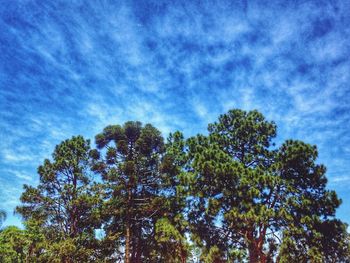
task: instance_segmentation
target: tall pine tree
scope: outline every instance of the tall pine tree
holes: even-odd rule
[[[45,256],[49,262],[53,262],[57,261],[64,262],[85,262],[94,261],[95,246],[97,241],[95,237],[95,229],[99,227],[100,223],[99,216],[99,205],[100,201],[99,192],[94,190],[94,186],[91,183],[91,173],[89,164],[90,158],[90,147],[89,142],[79,135],[63,142],[56,146],[54,153],[52,155],[52,160],[45,159],[44,164],[37,169],[40,176],[39,186],[35,187],[24,185],[25,190],[21,197],[22,205],[16,208],[17,212],[21,214],[25,220],[33,222],[40,226],[45,235],[46,240],[48,244],[45,249]]]
[[[188,174],[192,198],[189,216],[194,239],[203,249],[204,257],[214,257],[217,262],[230,261],[240,257],[247,251],[249,262],[267,262],[276,257],[280,260],[285,257],[285,244],[294,244],[295,253],[310,254],[309,259],[316,256],[325,263],[338,248],[327,231],[323,231],[321,226],[326,226],[331,229],[345,230],[338,221],[334,220],[335,212],[340,203],[335,193],[326,189],[325,167],[316,163],[317,153],[316,147],[297,141],[287,141],[279,148],[273,147],[272,139],[276,136],[276,125],[266,120],[262,114],[256,111],[247,112],[239,110],[231,110],[227,114],[221,115],[218,122],[209,125],[209,136],[199,135],[188,140],[189,155],[188,155],[190,168]],[[302,240],[303,249],[298,246]]]

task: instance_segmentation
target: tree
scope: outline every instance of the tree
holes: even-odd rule
[[[266,262],[273,259],[282,260],[282,255],[276,255],[277,251],[283,255],[287,243],[295,242],[302,237],[306,253],[316,255],[324,262],[330,262],[331,254],[338,250],[336,242],[327,240],[331,239],[330,233],[322,231],[322,224],[332,228],[343,229],[334,218],[336,208],[341,204],[334,191],[326,190],[325,166],[316,163],[317,155],[317,147],[298,141],[288,140],[277,149],[272,142],[276,135],[276,126],[274,122],[266,121],[263,115],[256,111],[231,110],[226,114],[220,116],[218,121],[208,126],[209,136],[199,135],[188,139],[188,176],[191,207],[188,215],[195,242],[202,246],[204,254],[215,255],[215,262],[220,262],[233,260],[232,254],[243,254],[247,249],[249,262]],[[298,253],[305,253],[296,247]]]
[[[44,253],[47,249],[47,243],[41,229],[35,222],[29,221],[25,222],[26,229],[20,229],[15,226],[9,226],[4,229],[0,234],[0,262],[46,262],[43,257]]]
[[[175,225],[176,218],[181,218],[181,214],[173,214],[176,198],[173,198],[175,193],[174,178],[176,171],[171,164],[169,155],[167,164],[162,164],[165,153],[165,145],[160,132],[150,124],[143,125],[139,122],[129,121],[122,126],[118,125],[107,126],[102,133],[96,136],[97,151],[95,151],[95,171],[101,174],[105,184],[106,196],[104,212],[106,239],[114,241],[115,248],[109,254],[119,256],[124,249],[124,262],[160,262],[162,251],[157,250],[158,246],[165,244],[169,235],[178,237],[182,234]],[[172,219],[168,219],[171,215],[175,215]]]
[[[187,175],[184,173],[185,157],[183,150],[185,146],[183,135],[179,132],[169,135],[165,148],[165,153],[163,156],[161,165],[162,181],[162,187],[160,195],[163,200],[163,216],[159,218],[155,225],[156,250],[159,257],[152,259],[152,262],[175,262],[183,263],[190,259],[191,248],[185,235],[188,231],[188,224],[185,218],[186,208],[186,192],[183,186]]]
[[[26,257],[27,241],[24,231],[14,226],[8,226],[4,230],[0,232],[0,262],[8,263],[17,262],[21,263],[25,262]]]
[[[3,223],[6,219],[6,215],[7,216],[5,211],[4,210],[0,210],[0,227],[1,227]]]
[[[283,241],[281,245],[280,252],[278,255],[278,260],[280,263],[287,262],[291,263],[306,262],[330,262],[334,263],[341,262],[350,262],[349,245],[349,235],[346,230],[346,224],[336,219],[328,220],[314,224],[308,231],[304,231],[296,229],[288,230],[283,233]]]
[[[39,186],[35,187],[24,185],[25,190],[21,197],[22,205],[17,208],[17,212],[20,213],[27,222],[32,222],[31,226],[40,227],[43,232],[48,243],[45,249],[45,255],[50,262],[57,260],[61,262],[93,261],[94,246],[96,242],[94,230],[100,226],[99,217],[99,207],[100,199],[99,192],[95,190],[95,186],[91,184],[91,180],[89,171],[90,153],[90,148],[89,141],[80,136],[76,136],[57,145],[52,156],[54,161],[46,159],[42,165],[37,169],[40,176]]]
[[[26,262],[47,262],[47,253],[50,249],[50,241],[45,238],[45,234],[42,227],[42,222],[40,222],[33,220],[28,220],[23,224],[25,225],[24,234],[27,241],[26,244]]]

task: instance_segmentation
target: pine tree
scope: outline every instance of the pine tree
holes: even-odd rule
[[[100,222],[98,209],[100,201],[98,191],[94,191],[94,187],[91,183],[91,174],[89,166],[90,142],[79,136],[63,142],[56,147],[52,157],[52,161],[46,159],[42,165],[37,169],[40,176],[39,186],[35,187],[24,185],[25,190],[21,197],[22,205],[16,208],[18,213],[22,215],[24,219],[41,228],[45,236],[45,240],[48,244],[45,248],[47,260],[53,262],[58,260],[61,262],[72,262],[83,261],[87,262],[93,260],[94,246],[96,242],[94,230],[99,227]]]
[[[192,196],[189,217],[194,239],[203,249],[204,254],[211,255],[215,252],[216,262],[231,260],[234,250],[243,252],[248,251],[249,262],[266,262],[276,256],[279,247],[282,254],[284,245],[303,240],[306,250],[298,253],[308,253],[321,258],[325,263],[330,256],[330,251],[338,250],[335,242],[327,242],[330,236],[322,231],[320,225],[333,225],[336,208],[341,204],[334,191],[326,190],[325,167],[316,163],[317,155],[316,147],[299,141],[288,140],[279,148],[275,148],[272,140],[276,135],[276,123],[266,121],[263,115],[256,111],[247,112],[239,110],[231,110],[227,114],[221,115],[217,123],[210,124],[208,128],[209,132],[208,136],[199,135],[188,140],[188,162],[190,166],[188,173],[190,185],[189,189]],[[324,246],[315,244],[327,243],[327,251]],[[302,240],[297,236],[301,234]],[[339,232],[343,227],[339,226]]]

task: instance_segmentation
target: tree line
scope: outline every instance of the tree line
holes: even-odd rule
[[[131,121],[118,125],[107,126],[95,138],[95,148],[80,135],[66,140],[57,145],[50,159],[46,159],[38,168],[39,182],[37,186],[25,185],[16,213],[23,217],[24,230],[11,225],[0,231],[0,262],[123,262],[128,263],[151,262],[216,262],[287,263],[314,262],[349,262],[349,237],[346,230],[347,225],[335,217],[335,213],[341,202],[334,191],[327,189],[326,167],[317,162],[317,147],[298,140],[287,140],[278,147],[274,142],[277,130],[276,123],[267,120],[259,111],[245,111],[234,109],[219,117],[217,122],[208,125],[208,134],[186,138],[178,131],[172,134],[165,140],[158,129],[149,124]],[[1,221],[6,214],[0,213]]]

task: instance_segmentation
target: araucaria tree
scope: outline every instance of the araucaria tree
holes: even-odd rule
[[[188,140],[188,179],[191,198],[190,211],[188,215],[194,239],[203,251],[202,259],[212,262],[229,262],[245,259],[245,251],[249,252],[247,258],[251,263],[266,262],[340,262],[345,259],[347,249],[344,239],[337,244],[332,233],[333,228],[340,238],[346,235],[344,224],[334,219],[335,211],[340,204],[335,192],[326,189],[325,166],[316,163],[317,153],[316,147],[299,141],[288,140],[277,149],[272,142],[276,134],[276,124],[266,120],[261,113],[254,111],[231,110],[227,114],[221,115],[218,122],[208,125],[209,136],[199,135]]]
[[[90,146],[88,141],[79,135],[63,142],[56,147],[52,157],[52,161],[46,159],[43,164],[37,169],[40,176],[40,181],[37,187],[25,185],[25,190],[21,197],[22,205],[17,208],[17,212],[21,214],[26,221],[39,225],[45,236],[46,245],[42,250],[41,258],[43,262],[62,262],[66,263],[77,262],[94,262],[95,244],[97,241],[95,237],[95,229],[99,227],[100,223],[98,210],[100,200],[98,191],[94,191],[94,187],[91,183],[91,173],[89,163]],[[36,251],[28,251],[29,255]],[[38,262],[40,257],[35,259]]]
[[[169,161],[169,156],[165,154],[165,146],[160,132],[150,124],[143,125],[139,122],[130,122],[120,125],[107,126],[102,133],[96,136],[96,143],[99,150],[95,152],[96,162],[94,166],[95,171],[101,174],[105,185],[106,195],[103,213],[105,219],[104,223],[107,239],[114,242],[114,247],[111,251],[111,255],[117,255],[124,254],[124,263],[151,262],[162,262],[162,258],[168,256],[162,251],[158,250],[161,245],[167,245],[168,228],[176,234],[179,249],[179,258],[184,250],[184,244],[181,229],[181,224],[177,224],[172,220],[182,217],[181,211],[177,210],[177,199],[175,198],[176,174],[175,164]],[[180,212],[171,219],[168,217],[175,212]],[[172,251],[172,256],[176,256],[176,252]],[[162,160],[166,157],[167,162]]]

